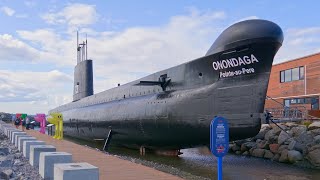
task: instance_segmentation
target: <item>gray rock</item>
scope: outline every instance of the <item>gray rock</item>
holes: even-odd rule
[[[24,163],[20,161],[22,160],[17,159],[14,161],[14,166],[20,166],[24,164]]]
[[[320,135],[318,135],[314,137],[314,141],[316,144],[320,144]]]
[[[278,149],[278,153],[281,154],[283,150],[288,150],[288,145],[281,145]]]
[[[281,154],[275,154],[273,158],[272,157],[272,161],[279,161],[280,155]]]
[[[273,137],[275,136],[274,130],[272,129],[273,130],[269,130],[265,135],[264,139],[268,141]]]
[[[276,135],[279,135],[282,130],[283,128],[283,130],[287,130],[288,129],[287,126],[280,124],[277,125],[279,126],[275,126],[274,125],[273,130]],[[280,126],[281,128],[282,129],[279,128]]]
[[[235,152],[240,150],[240,147],[237,145],[233,145],[232,147],[232,151]]]
[[[303,133],[307,131],[307,127],[303,125],[299,125],[301,126],[293,127],[290,131],[292,132],[292,136],[295,137],[297,137]]]
[[[9,148],[5,147],[0,147],[0,155],[5,156],[9,154]]]
[[[248,142],[244,143],[244,146],[248,149],[255,148],[256,147],[256,143],[254,142]]]
[[[320,129],[316,129],[308,131],[310,132],[315,136],[320,135]]]
[[[313,137],[312,135],[307,133],[308,132],[305,132],[303,133],[296,138],[296,141],[300,143],[304,146],[306,146],[313,143]]]
[[[308,130],[310,130],[319,129],[320,127],[320,121],[316,121],[314,122],[308,126]]]
[[[297,161],[299,161],[303,160],[303,156],[302,155],[299,151],[291,150],[289,151],[288,152],[288,158],[289,162],[294,163]]]
[[[250,152],[246,151],[241,155],[248,156],[250,154],[248,153]]]
[[[255,157],[260,157],[260,158],[264,157],[265,151],[264,149],[254,149],[251,155]]]
[[[320,167],[320,149],[316,149],[314,150],[309,152],[307,156],[307,158],[311,164],[317,167]]]
[[[13,172],[11,169],[8,169],[1,171],[0,176],[1,179],[9,180],[12,176]]]
[[[279,135],[278,140],[278,144],[280,144],[280,145],[284,143],[286,140],[290,138],[290,135],[283,131],[281,131],[281,133]]]
[[[271,159],[275,156],[274,155],[270,150],[265,150],[264,158]]]
[[[284,162],[284,163],[288,162],[288,150],[286,149],[282,151],[279,159],[279,162]]]
[[[240,155],[241,153],[241,151],[236,151],[235,154]]]
[[[286,126],[290,128],[300,126],[298,124],[290,122],[284,124],[286,125]]]

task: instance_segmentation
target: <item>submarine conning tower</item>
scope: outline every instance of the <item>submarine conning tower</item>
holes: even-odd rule
[[[74,73],[74,84],[73,97],[73,101],[77,101],[85,97],[93,95],[93,67],[92,60],[88,59],[87,46],[87,39],[86,41],[79,44],[78,39],[78,32],[77,35],[77,65],[75,66]]]
[[[212,45],[207,52],[205,56],[208,56],[220,52],[231,49],[244,47],[249,44],[259,42],[264,42],[268,41],[277,42],[281,45],[284,39],[283,33],[280,27],[276,24],[272,22],[267,20],[257,19],[253,19],[251,20],[247,20],[236,23],[224,30]]]

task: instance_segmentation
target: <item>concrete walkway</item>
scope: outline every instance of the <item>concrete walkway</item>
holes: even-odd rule
[[[65,140],[58,140],[54,139],[50,136],[44,134],[40,134],[38,131],[30,130],[25,130],[26,133],[38,139],[38,140],[45,141],[47,145],[52,145],[56,147],[57,151],[67,152],[72,154],[73,162],[86,162],[91,164],[99,168],[100,178],[102,180],[135,180],[139,179],[148,180],[182,180],[179,177],[159,171],[149,167],[138,164],[109,155],[103,153]]]

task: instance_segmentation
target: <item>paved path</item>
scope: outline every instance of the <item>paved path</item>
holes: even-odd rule
[[[24,132],[38,139],[56,147],[57,151],[67,152],[72,154],[73,162],[86,162],[91,164],[99,168],[100,180],[135,180],[139,179],[146,180],[182,180],[179,177],[159,171],[155,169],[145,166],[138,164],[109,155],[103,153],[87,147],[83,146],[64,140],[58,140],[54,139],[50,136],[42,134],[41,135],[38,131],[30,130]]]

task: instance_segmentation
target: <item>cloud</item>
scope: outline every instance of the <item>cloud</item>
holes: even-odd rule
[[[70,26],[83,27],[81,26],[89,25],[95,23],[98,19],[98,15],[97,13],[94,5],[81,4],[75,3],[77,4],[71,4],[66,7],[62,10],[58,12],[47,13],[43,15],[42,14],[42,19],[44,19],[47,23],[52,24],[66,24]]]
[[[11,16],[15,14],[15,10],[12,9],[6,6],[4,6],[0,8],[0,10],[8,16]]]
[[[284,31],[284,42],[282,46],[276,56],[274,62],[277,63],[284,62],[288,60],[294,59],[308,55],[316,53],[320,51],[319,45],[320,41],[320,27],[307,27],[305,28],[291,28]]]
[[[35,6],[36,6],[37,2],[36,4],[36,1],[30,0],[26,0],[28,1],[24,1],[25,6],[29,7],[27,8],[31,8]]]
[[[0,61],[28,61],[30,62],[35,61],[39,58],[39,54],[36,49],[33,48],[21,41],[8,34],[3,34],[2,36],[0,33]]]
[[[72,99],[72,77],[69,75],[61,72],[57,70],[54,70],[47,72],[15,71],[4,70],[0,70],[0,101],[1,107],[5,108],[3,103],[10,104],[19,104],[19,107],[10,107],[13,109],[18,112],[18,111],[25,112],[31,112],[35,113],[40,111],[47,112],[48,110],[71,101]]]

